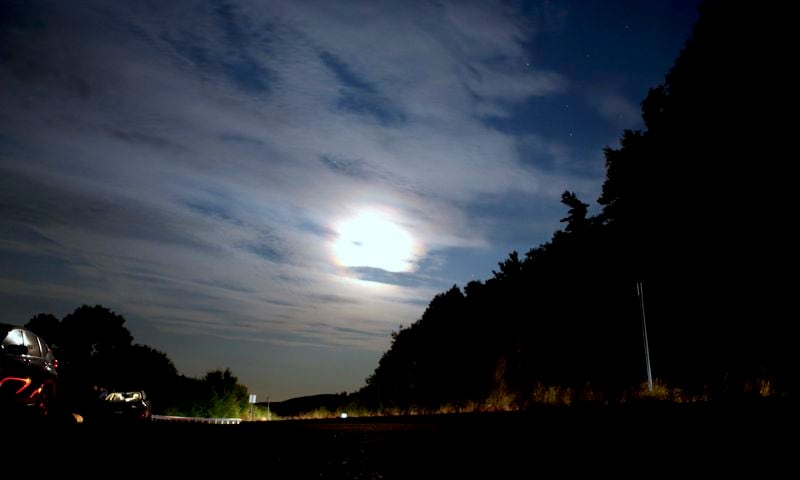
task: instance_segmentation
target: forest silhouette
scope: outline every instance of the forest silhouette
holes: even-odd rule
[[[567,190],[561,197],[568,212],[551,240],[521,255],[512,251],[488,280],[471,282],[434,296],[419,321],[392,334],[392,342],[358,396],[370,408],[430,408],[486,401],[499,393],[511,397],[516,407],[523,407],[541,385],[557,385],[573,390],[578,398],[617,400],[645,379],[645,360],[637,282],[643,285],[653,374],[660,380],[700,399],[729,399],[758,394],[788,395],[796,389],[792,340],[788,330],[791,292],[783,274],[790,273],[791,190],[787,188],[785,138],[776,123],[785,100],[781,84],[787,61],[780,9],[755,9],[745,2],[709,1],[699,6],[700,18],[662,85],[652,88],[641,104],[644,129],[623,132],[619,148],[605,148],[606,176],[599,199],[600,213],[589,217],[589,205]]]

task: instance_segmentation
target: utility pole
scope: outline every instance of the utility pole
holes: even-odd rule
[[[249,420],[252,421],[253,419],[253,413],[254,405],[256,402],[256,395],[254,394],[250,394],[249,397],[250,411],[249,416]]]
[[[642,325],[643,341],[645,353],[646,364],[648,383],[648,389],[652,394],[653,388],[653,384],[648,338],[646,324],[642,282],[641,281],[636,283],[637,289],[637,294],[639,299],[641,315]]]

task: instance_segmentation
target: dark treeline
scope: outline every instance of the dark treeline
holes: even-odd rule
[[[133,343],[133,337],[125,325],[124,317],[101,305],[90,306],[83,305],[60,320],[51,314],[37,314],[25,326],[45,339],[54,351],[59,362],[58,398],[65,411],[79,413],[91,417],[104,390],[144,390],[153,401],[153,408],[156,413],[164,413],[206,417],[238,417],[247,410],[247,390],[228,369],[209,372],[201,378],[192,378],[181,375],[166,354],[148,346]]]
[[[372,407],[428,407],[485,400],[498,392],[509,392],[522,400],[539,385],[559,385],[602,393],[608,400],[641,383],[646,374],[636,282],[643,283],[653,372],[661,381],[717,399],[745,394],[755,381],[767,382],[776,392],[792,392],[795,360],[787,323],[794,312],[786,273],[794,271],[789,249],[793,199],[788,188],[789,149],[780,124],[789,91],[781,86],[789,64],[782,19],[792,17],[774,5],[757,9],[746,2],[704,2],[697,24],[662,85],[652,89],[642,103],[643,131],[624,131],[620,148],[605,149],[606,176],[599,202],[601,213],[588,217],[588,205],[571,192],[562,194],[567,213],[553,239],[521,256],[513,251],[486,282],[474,281],[435,296],[419,321],[392,334],[392,343],[359,396]]]

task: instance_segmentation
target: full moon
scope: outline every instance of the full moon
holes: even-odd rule
[[[341,223],[337,228],[338,238],[334,246],[335,255],[339,264],[348,267],[368,267],[377,268],[392,272],[405,272],[411,270],[414,251],[414,243],[410,234],[397,224],[379,213],[370,212],[360,214],[355,217]]]

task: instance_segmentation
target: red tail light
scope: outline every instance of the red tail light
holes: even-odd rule
[[[22,386],[16,390],[15,394],[19,394],[23,391],[31,384],[32,380],[31,378],[7,377],[0,380],[0,388],[5,382],[9,381],[9,382],[13,381],[22,383]]]
[[[34,390],[30,395],[29,398],[33,399],[39,395],[40,395],[43,389],[43,386],[38,387],[40,388]]]

